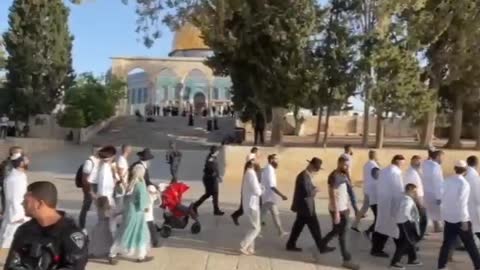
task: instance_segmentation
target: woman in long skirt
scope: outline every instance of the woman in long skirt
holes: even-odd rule
[[[123,220],[119,231],[115,238],[114,244],[110,250],[109,259],[110,264],[117,264],[116,256],[119,253],[126,256],[136,258],[137,262],[147,262],[153,260],[153,257],[147,256],[147,254],[150,248],[150,238],[148,226],[145,218],[145,214],[148,210],[149,204],[149,199],[147,190],[144,182],[145,168],[142,166],[136,166],[131,174],[123,204],[124,206]]]

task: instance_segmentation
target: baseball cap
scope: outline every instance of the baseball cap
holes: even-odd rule
[[[459,160],[455,162],[455,167],[460,168],[465,168],[467,167],[467,163],[463,160]]]

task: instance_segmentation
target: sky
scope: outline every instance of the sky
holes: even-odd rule
[[[68,3],[70,10],[70,15],[69,22],[70,30],[75,39],[73,45],[73,67],[77,73],[92,72],[97,75],[104,74],[111,66],[110,56],[137,56],[160,57],[167,56],[171,49],[173,35],[168,28],[162,25],[162,35],[151,49],[144,46],[141,40],[141,35],[135,32],[136,22],[135,6],[131,4],[129,5],[124,5],[121,0],[87,0],[83,5],[72,5]],[[8,12],[13,0],[0,0],[0,32],[3,33],[8,29]]]

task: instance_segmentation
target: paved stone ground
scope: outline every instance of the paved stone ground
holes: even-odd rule
[[[122,260],[119,265],[112,267],[102,260],[91,260],[86,268],[95,270],[112,269],[125,270],[135,267],[139,269],[174,270],[237,270],[314,270],[340,269],[341,259],[338,251],[320,256],[313,251],[313,244],[309,232],[305,229],[297,245],[304,248],[304,253],[289,253],[284,250],[285,239],[278,238],[269,218],[266,219],[268,225],[263,229],[262,238],[257,239],[257,254],[253,256],[240,256],[238,252],[239,245],[246,228],[234,226],[229,216],[215,217],[211,216],[211,204],[208,200],[200,209],[203,231],[198,235],[191,235],[188,230],[174,232],[171,238],[162,240],[162,247],[151,250],[151,255],[155,256],[155,260],[149,263],[140,265],[128,260]],[[73,216],[77,216],[81,203],[81,191],[74,186],[73,173],[89,151],[87,147],[69,147],[60,151],[39,153],[32,157],[32,167],[29,176],[29,181],[50,180],[56,184],[60,192],[60,206]],[[203,190],[199,176],[201,172],[201,164],[205,155],[204,151],[198,150],[185,154],[186,162],[180,174],[186,176],[187,182],[192,187],[186,196],[186,201],[191,201],[199,197]],[[387,269],[388,260],[372,258],[368,254],[370,245],[367,239],[360,234],[351,232],[349,236],[351,249],[354,259],[365,269]],[[420,258],[426,264],[418,269],[435,270],[441,235],[431,234],[420,246]],[[226,181],[222,184],[220,198],[222,208],[229,214],[237,208],[239,201],[239,184]],[[322,229],[324,234],[332,227],[327,212],[326,194],[322,192],[318,198],[317,207]],[[465,253],[459,253],[455,255],[456,262],[451,264],[449,269],[472,269],[471,263]],[[290,200],[281,204],[281,215],[285,229],[290,230],[294,217],[288,209]],[[151,166],[156,167],[151,175],[159,181],[165,181],[166,167],[158,160]],[[291,197],[293,186],[280,186]],[[89,225],[93,226],[95,214],[92,210],[89,214]],[[361,224],[365,228],[371,223],[371,215]],[[393,243],[389,243],[387,251],[393,254]],[[0,253],[0,261],[4,260],[6,249]],[[160,216],[161,212],[157,209],[156,215]],[[156,152],[161,158],[161,151]],[[336,240],[331,244],[337,246]],[[239,222],[245,222],[245,218]]]

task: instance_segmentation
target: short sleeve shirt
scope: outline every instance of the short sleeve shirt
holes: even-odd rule
[[[86,160],[83,166],[83,172],[84,174],[88,174],[89,176],[87,180],[88,182],[93,184],[97,184],[97,174],[98,168],[97,164],[98,162],[92,157],[90,157],[90,158]]]
[[[263,169],[261,177],[261,181],[262,185],[264,188],[264,193],[262,197],[263,202],[267,202],[276,203],[278,199],[278,198],[277,194],[271,189],[277,187],[277,181],[275,171],[275,169],[269,164]]]
[[[349,209],[349,198],[347,188],[348,182],[349,184],[348,176],[344,174],[334,171],[328,178],[328,186],[334,189],[334,199],[336,203],[337,211],[344,211]],[[329,205],[329,210],[334,211],[333,205]]]

